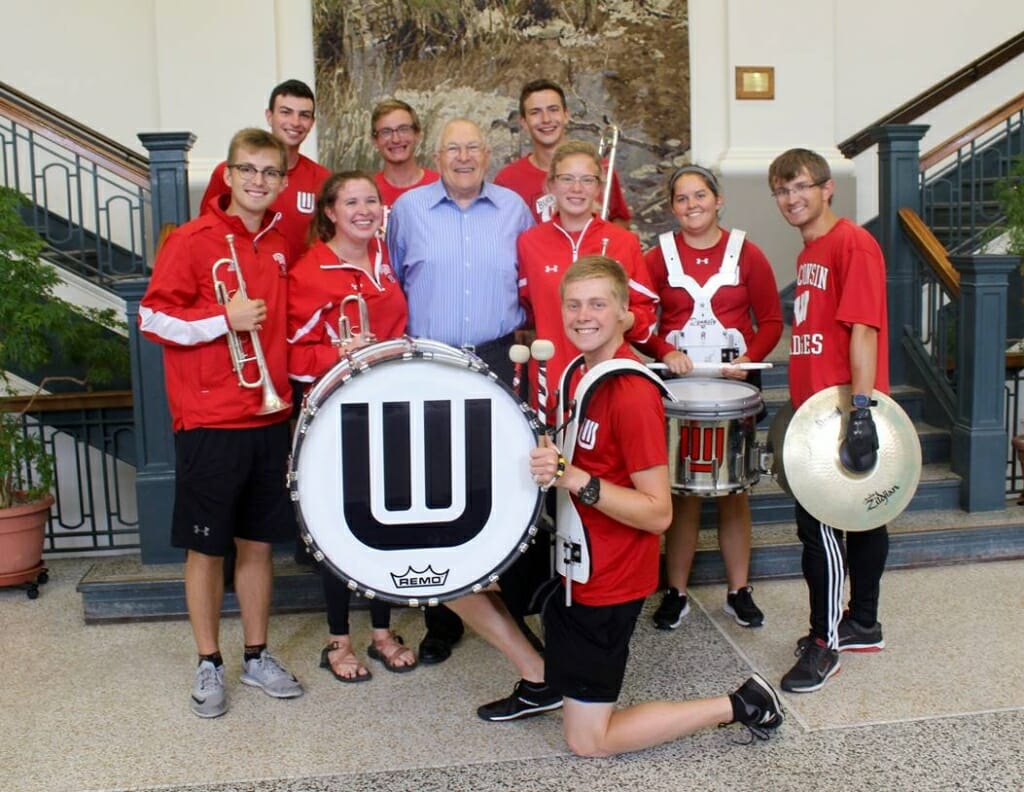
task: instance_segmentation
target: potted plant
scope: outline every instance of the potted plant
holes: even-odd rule
[[[55,359],[85,372],[85,377],[48,377],[37,392],[49,381],[104,382],[128,370],[127,343],[109,332],[119,321],[112,310],[80,309],[56,297],[55,290],[61,279],[56,269],[41,258],[45,246],[36,232],[23,221],[20,211],[28,203],[19,192],[0,186],[0,391],[13,397],[10,371],[31,375]],[[0,586],[28,582],[40,573],[45,523],[54,500],[51,491],[54,479],[53,459],[42,440],[43,435],[24,420],[31,403],[8,398],[0,400]]]

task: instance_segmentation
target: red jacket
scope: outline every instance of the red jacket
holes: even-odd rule
[[[405,334],[407,319],[406,299],[390,267],[386,247],[377,238],[370,243],[369,253],[372,261],[380,254],[373,278],[359,266],[340,261],[334,251],[324,242],[317,242],[289,272],[288,317],[288,369],[291,379],[310,383],[339,361],[338,349],[333,345],[333,339],[338,335],[340,302],[349,295],[361,294],[366,302],[372,332],[379,342]],[[353,302],[346,305],[346,314],[354,332],[362,332],[357,305]]]
[[[648,340],[656,323],[657,297],[649,278],[637,237],[629,231],[595,216],[575,242],[577,249],[573,251],[573,243],[562,228],[557,215],[552,220],[532,227],[518,236],[519,298],[528,315],[527,322],[535,327],[537,338],[551,340],[555,346],[555,355],[546,366],[550,409],[556,405],[555,393],[561,375],[568,363],[578,355],[578,351],[566,337],[562,320],[560,286],[565,273],[574,261],[586,255],[603,254],[615,260],[623,267],[629,280],[629,309],[634,315],[634,326],[624,335],[627,342],[638,344]],[[530,403],[536,407],[537,362],[530,359],[530,376],[534,390]]]
[[[212,269],[216,261],[231,256],[225,235],[234,233],[234,246],[250,299],[265,299],[268,313],[259,336],[268,369],[276,392],[287,401],[290,393],[286,364],[286,299],[287,293],[286,240],[276,227],[277,215],[268,212],[259,233],[250,233],[238,217],[225,214],[226,198],[209,205],[208,212],[176,229],[166,240],[157,257],[150,282],[139,308],[140,331],[149,339],[164,346],[164,366],[168,401],[175,431],[197,428],[247,428],[268,425],[289,419],[288,410],[261,417],[255,414],[262,404],[262,388],[242,388],[232,367],[227,338],[226,308],[218,303],[214,290]],[[236,277],[226,264],[218,268],[218,276],[232,295],[237,288]],[[259,377],[255,361],[243,366],[247,380]],[[248,332],[240,334],[246,354],[251,354]]]

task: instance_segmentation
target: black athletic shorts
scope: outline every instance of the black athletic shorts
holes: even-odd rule
[[[590,606],[575,603],[566,608],[564,588],[560,585],[547,600],[543,612],[545,651],[545,682],[564,696],[583,702],[615,703],[620,695],[629,654],[629,643],[644,601],[640,599],[616,605]]]
[[[293,539],[296,533],[296,522],[286,485],[287,460],[290,448],[289,427],[286,421],[266,427],[239,429],[217,429],[201,428],[177,432],[175,436],[176,466],[175,499],[172,523],[172,545],[214,556],[224,556],[233,543],[234,538],[267,542],[275,542]]]

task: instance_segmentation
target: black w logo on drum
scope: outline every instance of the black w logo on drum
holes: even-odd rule
[[[469,541],[485,527],[492,511],[492,468],[491,401],[487,399],[468,399],[463,402],[464,447],[452,448],[453,402],[449,400],[423,401],[422,445],[413,441],[411,402],[384,402],[380,427],[371,427],[368,403],[341,404],[341,445],[345,519],[354,537],[374,549],[391,550],[457,546]],[[383,448],[383,487],[383,504],[373,504],[371,448],[371,430],[377,447]],[[426,520],[423,514],[435,510],[440,514],[464,499],[463,511],[450,519]],[[383,523],[373,514],[387,512],[391,520]],[[422,478],[414,481],[413,469],[422,470]],[[403,512],[410,513],[407,522],[395,517]]]

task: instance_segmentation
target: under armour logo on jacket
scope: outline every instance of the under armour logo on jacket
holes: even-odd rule
[[[702,264],[706,265],[710,263],[710,257],[697,257],[694,262],[698,265]]]
[[[559,269],[558,265],[546,265],[544,269],[545,273],[557,273]]]

